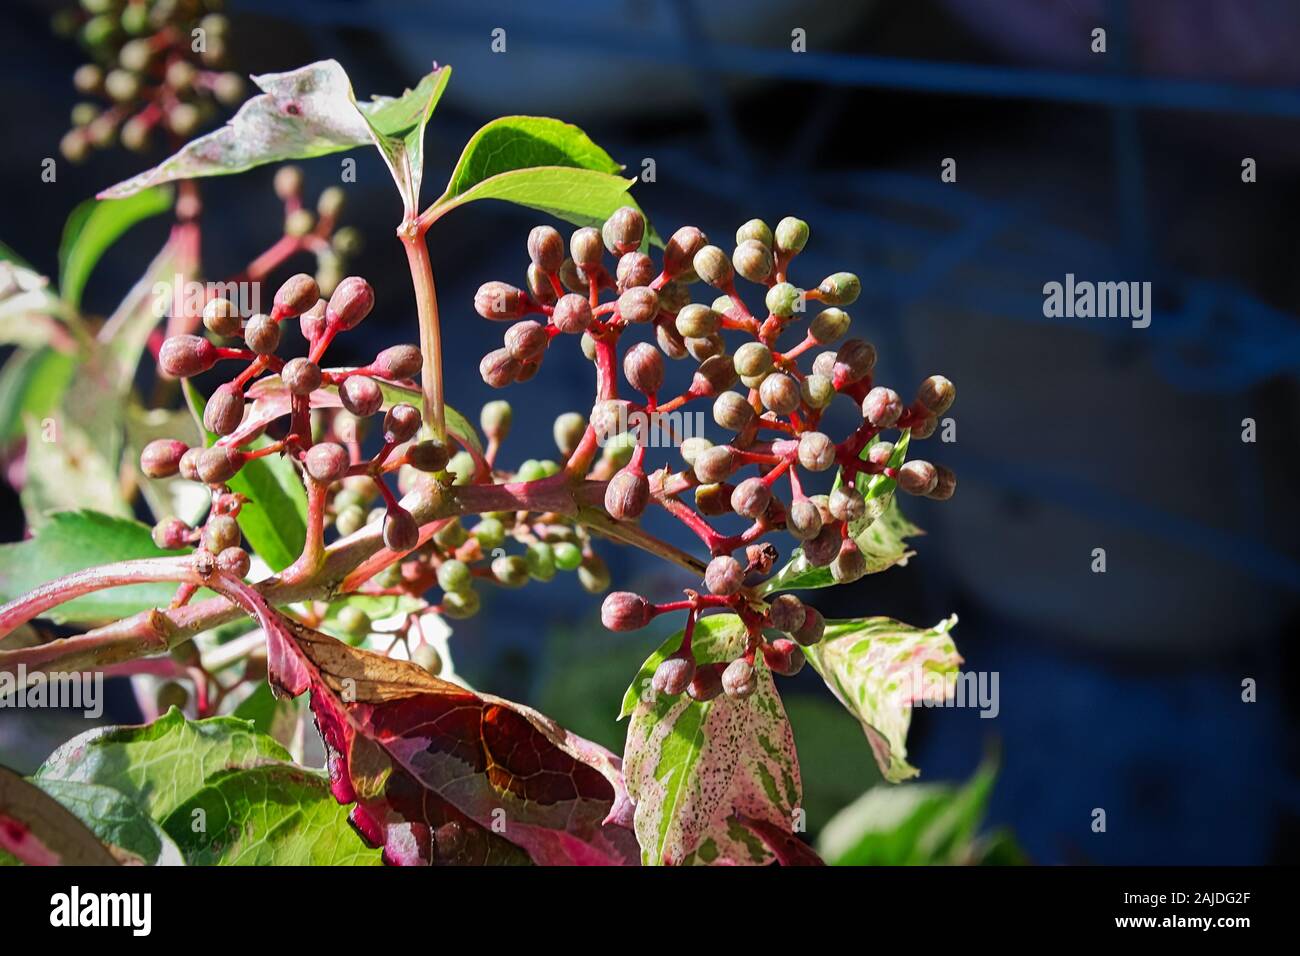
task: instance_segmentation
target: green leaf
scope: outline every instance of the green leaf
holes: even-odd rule
[[[306,493],[297,471],[286,457],[273,455],[248,461],[226,484],[234,492],[245,495],[249,500],[240,510],[237,520],[244,535],[257,554],[276,572],[282,571],[301,555],[306,539],[307,517]],[[190,380],[185,379],[182,386],[195,421],[201,422],[206,402]],[[219,436],[206,431],[206,445],[211,446]],[[268,440],[264,437],[249,446],[255,449],[266,446]]]
[[[49,779],[34,781],[42,790],[70,811],[90,829],[101,842],[118,851],[115,855],[121,858],[123,851],[145,865],[183,865],[185,861],[175,843],[148,815],[139,805],[118,791],[106,786]]]
[[[45,419],[59,406],[63,395],[74,378],[78,362],[75,356],[50,348],[44,348],[34,351],[14,351],[0,372],[0,440],[9,443],[24,435],[26,418]]]
[[[904,565],[913,554],[904,543],[905,539],[924,533],[903,516],[895,500],[896,482],[882,474],[875,475],[857,474],[856,485],[866,500],[867,508],[864,516],[851,524],[849,530],[866,560],[867,574],[878,573],[896,565]],[[801,548],[796,548],[787,564],[775,575],[763,584],[759,594],[766,596],[781,591],[812,589],[830,587],[836,584],[828,567],[814,567],[807,560]],[[890,460],[890,467],[899,468],[905,459],[911,432],[905,430],[896,444]],[[878,441],[878,436],[865,446],[859,457],[866,458],[868,449]],[[842,477],[838,472],[833,486],[838,487]]]
[[[200,787],[163,820],[163,828],[172,836],[191,865],[317,865],[336,866],[381,865],[380,852],[367,848],[348,824],[348,810],[332,797],[327,776],[285,762],[240,769],[219,769],[207,776]]]
[[[164,438],[178,439],[193,447],[204,439],[200,429],[187,409],[145,409],[132,398],[125,410],[126,450],[125,462],[133,470],[135,479],[156,520],[174,515],[192,526],[196,526],[206,513],[210,504],[210,490],[205,486],[185,479],[178,475],[160,479],[147,477],[138,469],[141,451],[151,441]]]
[[[40,788],[8,768],[0,766],[0,819],[6,824],[5,843],[18,843],[23,850],[14,849],[24,859],[33,859],[48,865],[110,866],[119,863],[92,831],[70,811]],[[17,861],[4,850],[0,850],[0,865],[11,865]]]
[[[65,574],[117,561],[180,554],[160,550],[154,544],[148,527],[138,522],[91,511],[56,512],[30,539],[18,543],[0,545],[0,600],[8,601]],[[93,592],[53,608],[42,616],[59,623],[96,623],[119,619],[149,608],[167,606],[176,592],[176,584],[137,584]]]
[[[131,518],[131,510],[123,495],[117,470],[94,445],[88,431],[69,421],[52,418],[40,422],[30,417],[26,419],[26,438],[25,479],[20,495],[28,528],[35,530],[43,526],[55,512],[85,508],[126,519]]]
[[[0,259],[0,345],[13,345],[26,348],[36,348],[50,343],[59,331],[56,320],[70,318],[68,310],[51,289],[46,277],[14,261]]]
[[[915,784],[873,787],[830,819],[818,839],[818,851],[831,865],[949,865],[976,862],[985,854],[975,841],[986,812],[998,768],[991,760],[982,765],[970,780],[959,787],[945,784]]]
[[[451,68],[443,67],[428,74],[416,87],[397,99],[377,98],[361,110],[374,135],[374,141],[390,170],[409,214],[417,213],[423,173],[423,143],[426,126],[450,79]]]
[[[59,250],[59,287],[62,298],[75,307],[80,307],[84,287],[97,262],[119,237],[138,222],[166,211],[171,207],[174,195],[171,189],[156,188],[145,190],[120,201],[87,200],[76,207],[66,221]]]
[[[843,705],[860,721],[882,775],[892,783],[916,776],[920,772],[906,762],[906,738],[913,705],[924,701],[939,703],[951,697],[962,661],[949,633],[958,620],[955,615],[924,631],[886,617],[828,621],[821,642],[804,650],[808,660]]]
[[[175,708],[148,725],[95,728],[59,746],[33,775],[42,787],[49,780],[111,787],[137,803],[155,820],[163,820],[198,793],[210,777],[218,773],[290,762],[289,753],[269,737],[255,733],[250,723],[226,716],[190,722]]]
[[[384,98],[358,105],[347,72],[334,60],[323,60],[285,73],[257,75],[252,80],[264,93],[248,100],[225,126],[191,142],[161,164],[98,194],[101,199],[127,197],[151,186],[175,180],[237,173],[269,163],[312,158],[371,144],[380,147],[391,167],[392,158],[380,140],[400,136],[411,170],[420,155],[406,139],[418,128],[421,132],[447,80],[449,69],[436,70],[400,98]],[[418,189],[418,172],[413,185]]]
[[[599,225],[620,206],[637,204],[626,192],[636,178],[626,179],[619,175],[623,168],[576,126],[545,117],[511,116],[496,119],[478,130],[465,147],[443,194],[433,205],[439,217],[452,208],[479,199],[498,199],[546,212],[578,225]]]
[[[624,709],[631,707],[623,769],[628,792],[635,804],[634,828],[642,850],[642,862],[649,865],[707,863],[766,864],[774,858],[764,843],[731,818],[737,813],[770,822],[789,833],[802,798],[802,783],[790,725],[762,655],[756,655],[758,690],[740,701],[723,695],[702,704],[685,695],[670,697],[657,695],[649,682],[657,665],[680,646],[681,633],[671,636],[645,663],[624,699]],[[747,640],[745,625],[736,615],[724,614],[702,618],[696,625],[692,645],[698,663],[732,660],[741,654]]]

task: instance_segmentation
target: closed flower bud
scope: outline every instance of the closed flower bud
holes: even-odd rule
[[[346,410],[359,418],[364,418],[374,414],[379,410],[383,403],[382,391],[374,379],[361,375],[352,375],[345,379],[339,389],[341,403]]]
[[[771,228],[761,219],[755,218],[748,221],[738,228],[735,239],[736,244],[740,245],[749,240],[757,241],[765,246],[771,247],[773,243],[773,234]]]
[[[772,499],[772,494],[769,487],[759,478],[751,477],[738,484],[732,493],[730,501],[732,508],[736,513],[749,518],[757,519],[763,515]]]
[[[744,398],[736,392],[726,391],[717,396],[714,402],[712,410],[714,420],[720,427],[732,431],[739,432],[746,428],[756,417],[754,410]]]
[[[322,379],[322,371],[317,364],[304,357],[297,357],[287,362],[282,371],[281,376],[289,390],[293,395],[304,396],[309,395],[321,385]]]
[[[657,274],[651,257],[644,253],[633,251],[627,253],[620,258],[615,273],[617,290],[621,293],[639,286],[649,286]]]
[[[794,537],[802,542],[813,538],[821,531],[823,522],[820,511],[812,502],[806,499],[795,500],[791,505],[787,517],[787,528]]]
[[[545,306],[553,306],[557,299],[557,295],[547,275],[540,270],[536,265],[530,263],[526,271],[526,282],[529,292],[538,303]]]
[[[760,398],[766,408],[778,415],[787,415],[798,408],[801,398],[800,384],[791,376],[780,373],[773,373],[765,378],[760,388]]]
[[[420,372],[423,357],[418,347],[407,344],[389,347],[378,354],[371,367],[377,375],[389,379],[410,379]]]
[[[593,408],[590,420],[601,442],[606,442],[626,432],[629,421],[630,410],[628,401],[616,399],[599,401]]]
[[[917,394],[917,401],[928,411],[933,415],[937,416],[941,415],[949,409],[955,400],[955,387],[951,381],[940,375],[933,375],[923,381]]]
[[[934,465],[929,462],[919,459],[906,462],[898,469],[897,482],[900,488],[907,493],[915,495],[928,495],[935,490],[938,480],[938,471]]]
[[[333,186],[323,189],[317,200],[317,213],[323,219],[335,219],[342,213],[346,200],[346,196],[342,188],[337,186]]]
[[[768,614],[772,627],[780,631],[793,634],[803,626],[807,612],[806,607],[799,598],[791,594],[783,594],[774,599],[769,607]]]
[[[794,640],[779,638],[770,643],[762,645],[764,660],[773,673],[787,677],[795,676],[802,670],[806,662],[805,654],[798,644]]]
[[[833,374],[832,378],[837,387],[859,381],[872,373],[876,360],[876,349],[869,343],[860,339],[851,339],[844,342],[836,354]]]
[[[281,329],[278,323],[265,314],[257,314],[250,318],[244,332],[245,342],[252,351],[259,355],[268,355],[274,353],[280,344],[281,336]]]
[[[592,227],[586,227],[576,230],[572,235],[570,241],[570,254],[574,262],[579,268],[589,270],[599,265],[602,257],[602,238],[600,232]]]
[[[784,318],[789,318],[802,309],[802,292],[793,285],[787,282],[780,282],[773,285],[765,295],[765,304],[771,314]]]
[[[505,332],[504,343],[506,351],[514,358],[523,363],[538,359],[546,349],[549,342],[549,336],[544,326],[535,321],[528,320],[514,324]]]
[[[690,290],[684,282],[674,280],[664,284],[658,291],[660,307],[664,312],[677,313],[691,302]]]
[[[837,393],[830,378],[815,373],[806,377],[800,385],[800,395],[802,399],[810,408],[819,410],[829,406]]]
[[[530,231],[527,241],[527,251],[532,264],[545,274],[552,274],[558,272],[565,258],[565,249],[562,236],[556,229],[547,225],[539,225]]]
[[[937,416],[933,415],[928,415],[923,421],[910,427],[910,434],[912,439],[921,440],[931,437],[937,429],[939,420]]]
[[[731,359],[720,354],[703,359],[700,366],[694,374],[691,389],[701,396],[721,395],[737,383],[738,377]]]
[[[757,689],[757,677],[754,665],[749,661],[743,658],[738,658],[730,663],[722,673],[721,680],[723,691],[729,698],[742,699],[751,696]]]
[[[693,467],[699,456],[713,447],[713,443],[708,439],[702,436],[693,436],[683,440],[678,449],[683,461],[689,466]]]
[[[280,317],[296,317],[314,305],[319,300],[319,288],[314,278],[304,273],[300,273],[293,276],[280,286],[274,297],[274,309]]]
[[[644,512],[649,500],[650,492],[648,479],[642,474],[624,468],[617,473],[606,486],[605,497],[605,507],[610,516],[618,520],[633,520]]]
[[[158,479],[170,477],[178,473],[181,459],[190,448],[183,442],[171,439],[158,439],[147,444],[141,452],[140,463],[141,470],[146,477]]]
[[[347,536],[359,531],[366,523],[367,516],[365,510],[360,505],[351,505],[339,511],[335,519],[335,525],[340,535]]]
[[[829,380],[833,379],[836,360],[836,352],[830,351],[824,351],[819,353],[814,359],[812,367],[813,374],[821,375]]]
[[[203,415],[204,425],[207,430],[221,436],[229,435],[236,431],[242,421],[245,407],[245,400],[241,389],[232,383],[225,383],[218,387],[207,403]]]
[[[749,281],[757,283],[767,278],[773,267],[772,251],[769,247],[755,239],[748,239],[739,244],[733,252],[732,263],[736,272]]]
[[[638,343],[630,348],[624,356],[623,367],[625,376],[634,389],[648,395],[656,394],[663,382],[664,372],[663,358],[659,351],[647,343]]]
[[[955,473],[950,469],[944,466],[936,466],[937,478],[935,486],[928,492],[927,497],[936,500],[946,500],[952,497],[955,491],[956,481]]]
[[[472,573],[468,565],[462,561],[454,559],[450,559],[439,565],[436,574],[438,586],[448,593],[463,592],[472,589],[473,583]]]
[[[724,483],[699,484],[695,490],[695,502],[697,511],[703,516],[717,516],[731,513],[730,496],[732,488]]]
[[[318,299],[317,302],[299,316],[299,325],[302,336],[309,342],[314,342],[321,337],[325,330],[327,319],[327,313],[328,303],[323,299]]]
[[[829,495],[828,506],[831,513],[837,520],[848,522],[857,521],[865,515],[866,509],[866,503],[861,493],[852,485],[846,484],[834,489]]]
[[[682,336],[678,333],[673,325],[666,321],[660,322],[656,321],[655,326],[656,341],[661,351],[668,357],[675,360],[685,359],[689,354]]]
[[[787,256],[799,253],[805,246],[808,240],[810,232],[807,222],[793,217],[785,217],[777,225],[774,236],[776,248],[779,252]]]
[[[512,285],[499,281],[490,281],[481,285],[475,296],[474,307],[478,314],[484,318],[492,320],[513,321],[522,317],[525,311],[525,297],[523,291]]]
[[[343,478],[350,465],[349,453],[342,445],[326,442],[314,445],[305,455],[304,464],[305,469],[312,478],[323,484],[331,484]]]
[[[546,582],[552,580],[556,573],[556,567],[553,549],[550,545],[544,542],[532,542],[527,545],[525,559],[530,577],[535,580]]]
[[[450,459],[450,453],[446,445],[434,439],[430,439],[413,444],[407,449],[406,456],[407,462],[416,470],[427,473],[440,471],[446,467]]]
[[[105,92],[109,98],[120,104],[134,99],[140,91],[139,79],[130,71],[121,69],[113,69],[106,75],[104,83]]]
[[[241,323],[236,306],[228,299],[219,297],[210,300],[205,304],[202,315],[202,320],[205,327],[215,335],[226,337],[235,337],[240,334]]]
[[[707,589],[714,595],[727,596],[733,595],[741,589],[744,577],[744,571],[739,562],[732,557],[723,555],[713,558],[707,566],[704,578]]]
[[[724,481],[736,470],[737,466],[734,450],[728,445],[709,447],[696,456],[693,466],[696,477],[703,483],[714,483]]]
[[[557,417],[553,425],[553,437],[557,447],[563,456],[567,457],[573,453],[580,443],[586,431],[587,421],[579,412],[568,412]]]
[[[596,594],[606,590],[610,584],[610,574],[607,565],[599,555],[592,554],[583,556],[582,562],[577,570],[577,576],[580,584],[587,593]]]
[[[511,355],[507,349],[503,348],[492,351],[483,357],[479,366],[480,374],[484,382],[494,388],[502,388],[514,382],[521,368],[521,363]]]
[[[644,323],[652,321],[660,310],[660,302],[658,294],[653,290],[643,285],[629,289],[620,295],[617,304],[617,313],[626,321],[632,323]]]
[[[792,635],[797,642],[805,647],[814,645],[820,641],[823,635],[825,627],[825,621],[823,615],[815,608],[807,606],[804,624]]]
[[[411,652],[411,661],[435,677],[441,673],[443,665],[441,658],[436,649],[428,644],[421,644]]]
[[[771,351],[766,346],[759,342],[747,342],[738,348],[734,357],[734,364],[737,374],[743,377],[761,376],[771,370],[773,366],[773,357]]]
[[[602,604],[601,615],[602,624],[606,629],[619,632],[637,630],[646,625],[653,616],[653,609],[644,597],[631,592],[614,592],[606,596]]]
[[[151,533],[154,544],[162,550],[178,550],[186,547],[191,530],[184,522],[177,518],[172,517],[161,520],[154,527]]]
[[[440,606],[444,616],[457,620],[467,619],[477,614],[481,606],[481,599],[477,591],[468,590],[463,592],[453,592],[445,594]]]
[[[641,212],[634,208],[626,206],[615,211],[604,223],[601,234],[604,245],[612,255],[621,255],[634,251],[640,246],[645,227],[645,219]]]
[[[197,469],[200,480],[209,485],[221,484],[227,481],[239,471],[245,459],[244,454],[237,449],[219,445],[215,445],[204,450],[200,455],[197,462]]]
[[[842,539],[839,524],[824,524],[817,535],[807,540],[803,544],[804,555],[808,562],[815,567],[827,567],[836,559]]]
[[[693,267],[695,271],[704,282],[717,288],[725,288],[731,285],[734,275],[732,263],[723,250],[715,246],[707,245],[700,249],[694,256]]]
[[[652,685],[657,693],[672,696],[677,696],[685,692],[695,674],[696,668],[694,660],[691,656],[680,656],[675,654],[661,662],[657,667],[652,678]]]
[[[877,428],[890,428],[900,419],[904,409],[901,398],[894,390],[881,386],[876,386],[871,389],[864,398],[862,404],[862,412],[867,421]]]
[[[382,533],[385,546],[390,550],[396,552],[405,552],[415,548],[419,541],[419,528],[415,520],[408,511],[399,506],[386,511]]]
[[[707,243],[707,238],[703,232],[694,226],[683,226],[674,233],[665,246],[663,261],[663,269],[671,278],[687,270],[693,270],[693,258]]]
[[[827,305],[836,306],[842,306],[852,304],[859,296],[861,289],[860,281],[856,275],[846,272],[839,272],[827,277],[817,286],[821,301]]]
[[[327,321],[336,322],[343,330],[349,330],[357,326],[372,311],[374,304],[374,290],[365,279],[355,276],[348,276],[338,283],[329,299],[327,309]]]
[[[169,337],[163,342],[159,355],[159,364],[165,374],[174,378],[192,377],[208,370],[214,365],[218,357],[216,347],[206,339],[196,335],[175,335]]]
[[[188,450],[182,455],[179,464],[179,474],[183,479],[197,482],[201,480],[198,471],[198,461],[204,450],[203,448],[195,447]]]
[[[800,436],[797,455],[800,465],[809,471],[818,472],[827,470],[835,464],[836,456],[836,448],[830,438],[823,433],[817,432],[806,432]]]
[[[293,165],[285,165],[276,170],[273,180],[273,187],[277,198],[286,201],[301,193],[304,179],[301,168]]]
[[[512,408],[508,402],[503,400],[497,400],[486,403],[483,407],[480,414],[480,424],[487,437],[498,444],[504,441],[510,431],[513,418]]]
[[[715,334],[704,338],[686,338],[684,342],[688,355],[701,363],[715,357],[721,356],[724,350],[724,344],[720,335]],[[731,385],[736,380],[733,369]]]
[[[867,461],[874,466],[881,467],[887,466],[893,455],[895,445],[891,442],[885,441],[878,441],[869,446],[867,453]]]
[[[589,293],[588,284],[579,271],[575,262],[570,258],[566,258],[560,267],[559,276],[563,287],[574,293],[580,294],[586,297]]]
[[[397,444],[407,441],[413,437],[419,429],[421,424],[421,414],[413,405],[402,403],[395,405],[389,409],[385,416],[384,423],[384,439],[386,443]]]
[[[286,235],[298,238],[304,237],[314,229],[316,224],[315,217],[312,212],[304,208],[294,210],[287,215],[284,222],[284,231]]]
[[[829,308],[818,314],[811,322],[809,330],[811,337],[820,344],[829,344],[842,336],[848,329],[851,322],[850,316],[839,308]]]
[[[519,555],[499,556],[491,562],[491,569],[495,580],[503,586],[510,588],[516,588],[524,586],[528,581],[530,576],[527,561]]]
[[[579,334],[585,332],[592,322],[592,314],[589,302],[585,296],[575,293],[568,293],[560,298],[553,309],[551,320],[562,333]]]
[[[693,338],[705,338],[712,335],[717,331],[719,324],[719,316],[713,310],[702,304],[690,304],[680,311],[675,318],[675,327],[682,336]]]
[[[712,663],[697,666],[695,674],[687,688],[688,695],[697,702],[705,702],[715,699],[723,692],[723,688],[721,676],[725,665],[718,663]]]
[[[218,569],[241,580],[247,576],[251,567],[250,555],[240,547],[234,546],[222,550],[216,556],[216,564]]]
[[[866,574],[866,559],[855,542],[851,539],[844,539],[837,556],[830,566],[832,577],[838,583],[852,583]]]

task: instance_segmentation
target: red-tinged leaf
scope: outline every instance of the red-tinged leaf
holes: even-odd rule
[[[29,865],[118,866],[118,860],[74,814],[50,796],[8,768],[0,767],[0,850]]]
[[[736,814],[734,819],[760,839],[774,855],[782,866],[823,866],[826,864],[815,851],[792,833],[774,824],[770,821],[751,817],[741,814]]]
[[[606,865],[636,862],[639,853],[630,828],[631,806],[623,785],[620,760],[601,747],[573,735],[530,708],[437,679],[415,665],[352,647],[290,620],[285,623],[310,676],[312,709],[327,747],[335,798],[357,804],[352,821],[366,839],[385,848],[384,859],[391,863],[532,862],[549,865]]]

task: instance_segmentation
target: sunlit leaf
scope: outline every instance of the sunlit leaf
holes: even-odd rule
[[[83,290],[97,262],[122,234],[142,220],[171,209],[173,194],[172,189],[158,188],[146,190],[119,201],[88,200],[77,206],[66,221],[59,251],[59,291],[64,300],[76,307],[80,307]]]

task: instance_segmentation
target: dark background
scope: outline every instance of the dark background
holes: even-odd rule
[[[1294,746],[1297,612],[1296,371],[1300,364],[1295,214],[1300,183],[1300,7],[1292,2],[1005,0],[783,3],[638,0],[530,5],[476,2],[231,2],[233,51],[242,73],[277,71],[329,56],[345,64],[360,96],[398,93],[439,60],[455,72],[428,133],[424,201],[433,199],[472,130],[501,113],[541,113],[576,122],[634,173],[653,157],[658,179],[633,191],[663,235],[689,221],[723,242],[750,216],[807,218],[813,238],[793,272],[805,285],[842,268],[864,278],[853,327],[881,349],[879,379],[907,394],[924,375],[942,371],[958,384],[958,442],[922,446],[961,479],[952,502],[904,501],[905,514],[928,531],[909,565],[814,598],[828,617],[880,613],[925,626],[958,612],[957,642],[971,670],[999,672],[1002,712],[990,721],[967,709],[917,713],[910,756],[927,780],[964,779],[994,746],[1002,762],[989,823],[1012,826],[1033,860],[1048,863],[1264,863],[1296,860],[1299,797]],[[533,703],[579,731],[617,748],[616,699],[657,638],[600,631],[596,602],[568,581],[498,595],[452,639],[458,668],[477,686]],[[48,31],[49,4],[7,3],[0,39],[1,239],[49,273],[65,215],[84,197],[143,168],[143,158],[115,149],[42,185],[38,171],[68,125],[78,48]],[[499,344],[500,330],[472,313],[472,292],[487,278],[522,279],[525,234],[538,216],[497,204],[474,204],[438,223],[431,236],[448,352],[448,396],[471,417],[493,395],[477,376],[477,358]],[[353,355],[416,337],[408,273],[393,232],[401,207],[377,154],[360,152],[344,221],[362,229],[368,244],[353,268],[376,285],[379,305]],[[782,688],[793,713],[813,825],[873,782],[866,745],[810,671]],[[279,218],[269,168],[205,183],[204,268],[212,278],[232,273],[274,240]],[[591,369],[574,349],[553,351],[537,380],[508,390],[517,414],[505,461],[550,456],[553,416],[590,406]],[[1097,281],[1152,281],[1155,318],[1141,331],[1120,319],[1044,319],[1041,287],[1070,273]],[[105,260],[88,287],[88,306],[108,311],[166,237],[162,218],[137,228]],[[692,582],[606,546],[616,586],[664,596]],[[311,193],[338,180],[338,156],[306,163]],[[22,534],[16,498],[4,489],[5,539]],[[1093,28],[1107,29],[1108,53],[1089,52]],[[1241,182],[1242,157],[1257,159],[1258,183]],[[942,158],[957,159],[958,182],[940,182]],[[791,29],[806,29],[808,53],[790,52]],[[1107,809],[1107,833],[1090,832],[1094,807]],[[493,28],[506,29],[507,53],[489,51]],[[1241,702],[1242,679],[1258,682],[1258,703]],[[1107,549],[1107,573],[1090,572],[1095,547]],[[1244,417],[1258,422],[1258,442],[1240,441]]]

